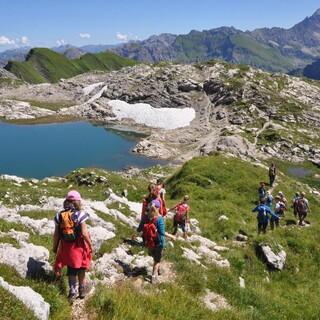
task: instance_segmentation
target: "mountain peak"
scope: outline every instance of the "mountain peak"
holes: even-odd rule
[[[320,8],[318,9],[314,12],[313,16],[320,16]]]

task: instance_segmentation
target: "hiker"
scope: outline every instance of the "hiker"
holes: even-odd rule
[[[296,192],[294,197],[292,201],[292,203],[293,213],[296,219],[297,219],[298,214],[297,209],[297,205],[298,201],[300,198],[300,193],[298,192]]]
[[[158,197],[157,187],[155,184],[151,183],[148,186],[148,195],[144,197],[142,205],[142,209],[140,222],[138,227],[137,230],[139,233],[143,231],[143,227],[145,222],[147,218],[147,214],[151,207],[152,203],[152,201],[157,199]],[[136,236],[137,235],[132,235],[133,240]]]
[[[280,201],[284,203],[287,210],[288,202],[288,201],[285,196],[283,192],[281,191],[279,191],[278,196],[280,197]]]
[[[265,184],[264,182],[260,182],[260,187],[258,189],[259,200],[261,200],[261,199],[265,198],[266,194]]]
[[[266,194],[266,199],[265,197],[266,201],[266,205],[271,209],[272,209],[273,199],[273,197],[270,191],[267,191]]]
[[[273,184],[275,180],[276,176],[276,167],[274,163],[271,163],[270,167],[269,168],[269,178],[270,184],[269,182],[270,187],[273,187]]]
[[[145,217],[145,222],[143,226],[143,237],[145,241],[145,246],[148,248],[149,252],[153,259],[153,268],[151,282],[156,284],[158,281],[158,277],[160,274],[160,264],[165,243],[165,225],[163,217],[159,214],[160,206],[160,201],[157,199],[153,200],[149,210]]]
[[[57,277],[61,277],[61,269],[65,266],[67,266],[67,272],[69,283],[69,289],[70,289],[68,298],[70,303],[73,303],[77,296],[77,278],[79,282],[79,298],[83,299],[88,291],[89,286],[85,278],[85,272],[89,269],[92,258],[92,252],[93,252],[91,240],[87,228],[86,222],[90,216],[81,210],[81,196],[79,192],[74,190],[69,191],[63,204],[63,210],[57,213],[54,219],[55,223],[55,229],[53,237],[53,252],[56,253],[56,258],[54,268]]]
[[[279,221],[282,216],[284,216],[285,211],[286,209],[286,205],[281,201],[281,197],[280,196],[276,196],[275,199],[275,212],[274,212],[277,217],[278,218],[271,218],[270,224],[272,231],[274,228],[275,227],[279,227]]]
[[[263,198],[261,199],[260,200],[260,204],[251,211],[254,212],[258,212],[257,216],[258,228],[258,234],[262,233],[266,233],[266,231],[270,217],[278,218],[266,204],[266,200]]]
[[[296,207],[298,216],[299,218],[299,225],[301,226],[305,226],[305,221],[304,221],[308,213],[309,211],[310,213],[309,203],[307,199],[305,197],[305,193],[303,192],[300,193],[300,197],[297,201]]]
[[[183,236],[186,240],[187,236],[187,231],[186,226],[189,222],[189,214],[190,208],[188,204],[189,200],[189,196],[185,195],[182,201],[169,210],[170,211],[171,211],[175,210],[175,214],[173,220],[173,224],[174,228],[173,235],[177,235],[176,234],[178,230],[178,227],[180,227],[183,233]]]
[[[164,183],[162,179],[158,179],[157,182],[157,189],[158,195],[160,202],[161,206],[160,211],[160,213],[164,218],[167,214],[167,210],[166,206],[165,197],[166,192]]]

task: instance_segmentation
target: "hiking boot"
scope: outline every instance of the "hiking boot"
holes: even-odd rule
[[[83,286],[79,286],[79,297],[80,299],[84,299],[86,295],[90,292],[92,287],[91,284],[88,283]]]
[[[68,301],[71,306],[76,299],[77,297],[77,294],[75,293],[70,292],[68,296]]]

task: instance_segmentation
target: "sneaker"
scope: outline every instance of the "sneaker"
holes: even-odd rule
[[[75,293],[70,292],[68,296],[68,301],[71,306],[76,299],[77,297],[77,294]]]
[[[87,283],[88,284],[83,285],[85,286],[79,287],[79,297],[80,299],[84,299],[86,295],[90,292],[92,287],[91,284]]]

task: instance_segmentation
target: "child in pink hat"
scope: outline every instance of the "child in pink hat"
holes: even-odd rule
[[[88,232],[86,222],[89,217],[89,215],[81,210],[81,196],[79,192],[74,190],[68,192],[63,205],[63,210],[57,213],[54,220],[55,222],[55,229],[53,239],[53,252],[57,253],[54,268],[57,276],[61,276],[61,269],[65,266],[67,266],[67,273],[69,281],[69,285],[70,289],[69,294],[69,302],[71,303],[77,298],[77,278],[79,282],[79,298],[84,299],[88,287],[85,278],[85,271],[89,269],[92,258],[92,246],[90,236]]]

